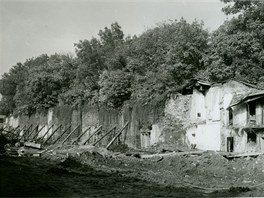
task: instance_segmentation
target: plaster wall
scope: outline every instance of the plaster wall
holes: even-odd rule
[[[190,118],[191,119],[193,120],[198,118],[201,119],[205,120],[207,118],[206,111],[205,97],[202,93],[195,89],[193,91],[191,103]]]
[[[237,105],[232,107],[233,113],[233,125],[237,127],[243,127],[247,125],[248,119],[247,105],[245,104],[240,104],[242,105]]]
[[[189,145],[194,144],[196,144],[196,148],[198,149],[205,150],[209,150],[220,151],[221,145],[220,139],[221,133],[221,127],[220,123],[215,122],[217,123],[203,124],[195,126],[194,126],[188,129],[187,130],[186,137],[187,135],[187,141]]]
[[[221,119],[220,112],[220,100],[222,97],[222,92],[221,87],[217,86],[213,87],[211,87],[206,94],[205,99],[205,104],[207,119],[207,121],[218,121]]]

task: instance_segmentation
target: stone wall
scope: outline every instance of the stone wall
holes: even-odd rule
[[[43,140],[48,138],[60,125],[62,126],[52,137],[49,141],[50,144],[59,138],[59,143],[68,135],[70,131],[80,125],[79,129],[75,132],[67,143],[69,143],[84,131],[90,127],[91,129],[82,137],[81,141],[82,143],[90,136],[94,129],[101,125],[104,133],[114,126],[116,126],[118,132],[129,120],[129,125],[120,138],[121,142],[126,144],[130,147],[135,148],[139,148],[151,146],[159,143],[177,146],[184,146],[185,142],[185,126],[189,115],[190,101],[191,97],[178,94],[168,99],[165,104],[144,104],[141,102],[135,102],[132,104],[125,104],[122,109],[112,109],[102,106],[85,105],[77,108],[72,108],[69,106],[63,105],[52,108],[44,112],[34,114],[30,117],[23,115],[21,115],[16,118],[10,117],[6,123],[14,127],[18,125],[27,127],[31,125],[34,127],[39,125],[38,129],[44,128],[39,133],[38,138],[42,138],[47,133]],[[106,146],[109,141],[114,137],[114,133],[106,137],[100,144],[100,146]],[[70,126],[69,130],[64,135],[63,132]]]

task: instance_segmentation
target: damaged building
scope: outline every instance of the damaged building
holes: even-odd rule
[[[264,91],[256,88],[254,85],[234,80],[230,80],[222,83],[211,83],[197,80],[192,83],[192,86],[187,86],[182,90],[182,94],[187,96],[191,95],[189,118],[190,123],[186,130],[186,143],[190,146],[203,150],[209,150],[235,152],[264,152]]]

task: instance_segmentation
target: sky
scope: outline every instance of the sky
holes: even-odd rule
[[[19,62],[24,62],[29,58],[36,57],[42,54],[67,53],[74,53],[74,44],[80,41],[78,40],[90,39],[97,36],[99,30],[107,26],[109,27],[113,22],[118,22],[126,36],[131,35],[139,35],[148,29],[155,27],[157,23],[164,21],[179,19],[182,17],[191,22],[196,19],[199,21],[203,20],[205,28],[212,31],[218,28],[227,18],[221,11],[224,4],[218,0],[146,0],[142,1],[136,0],[125,0],[121,1],[111,0],[50,0],[0,0],[0,76],[4,73],[9,71],[12,66]]]

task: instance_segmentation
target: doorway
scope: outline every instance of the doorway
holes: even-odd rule
[[[234,138],[232,137],[227,137],[227,152],[233,152],[234,148]]]

